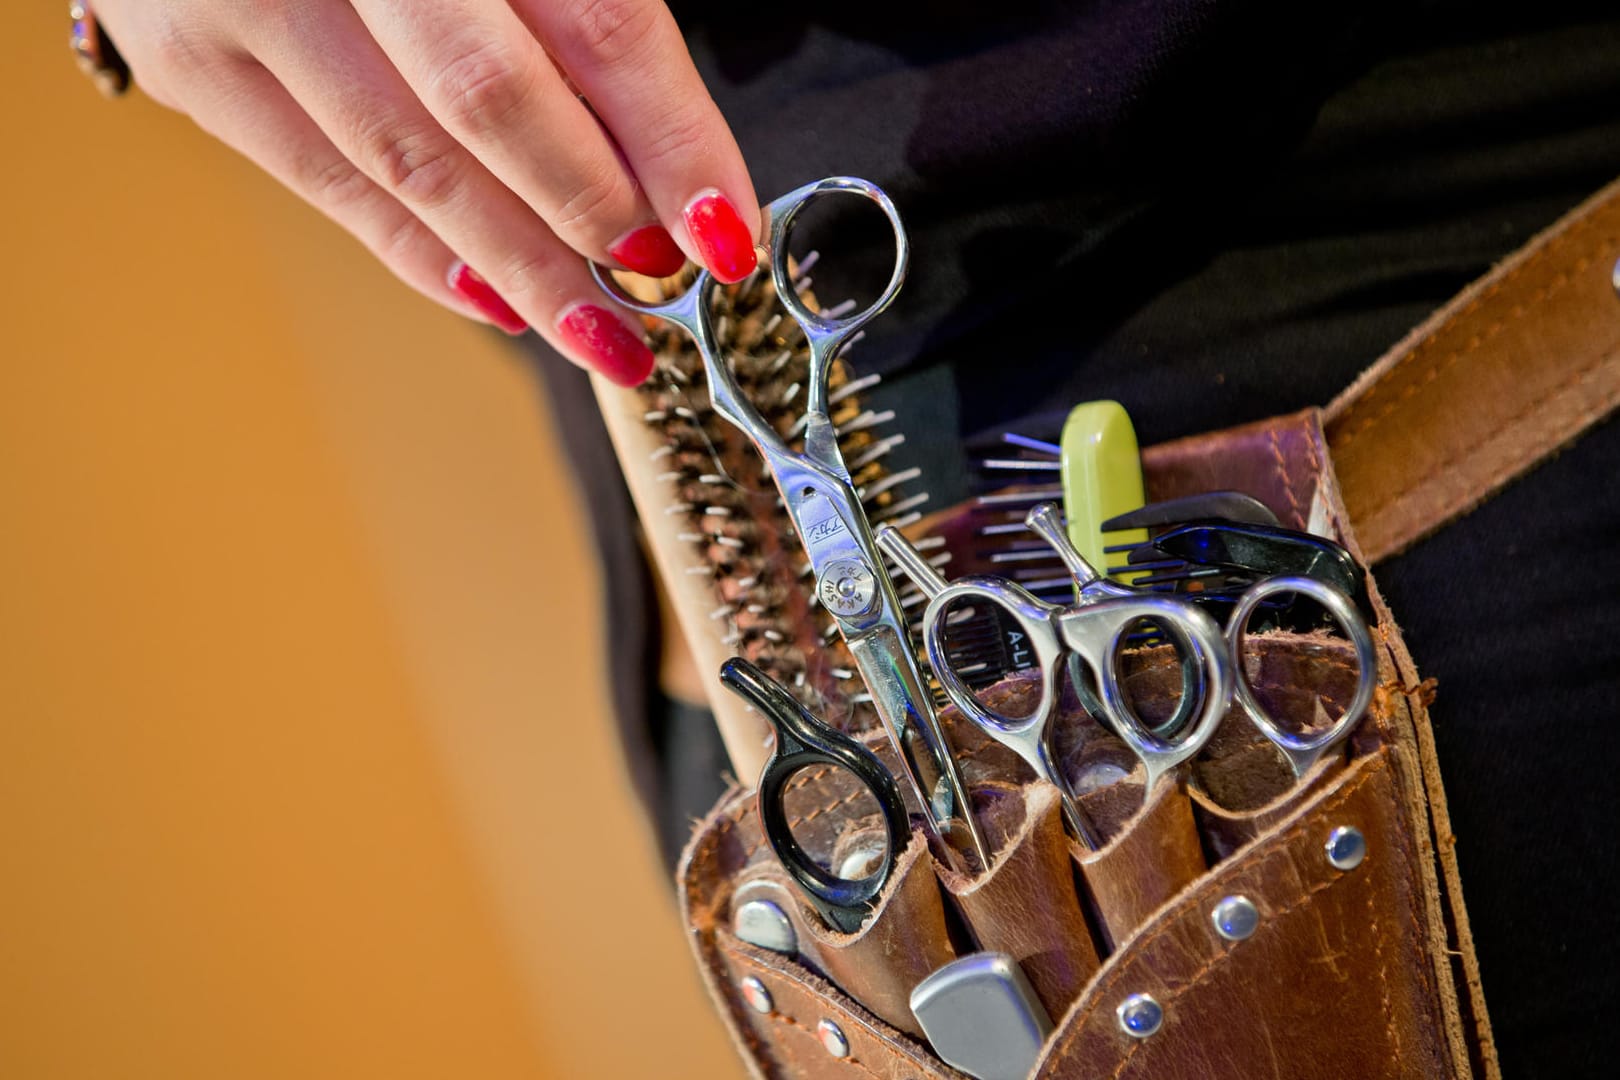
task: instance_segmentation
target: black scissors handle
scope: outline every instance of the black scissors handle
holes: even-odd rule
[[[758,785],[757,804],[765,836],[782,865],[828,924],[841,932],[854,933],[873,910],[910,835],[910,825],[898,784],[876,756],[859,742],[823,724],[781,686],[746,660],[731,658],[720,667],[720,682],[763,714],[776,731],[776,746],[764,766]],[[873,873],[858,879],[845,879],[825,869],[804,850],[791,831],[784,803],[788,780],[803,769],[827,764],[848,771],[873,795],[882,813],[887,834],[885,852]]]

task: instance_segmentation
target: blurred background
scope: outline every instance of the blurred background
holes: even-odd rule
[[[190,124],[141,97],[104,102],[69,57],[66,3],[17,5],[0,40],[5,73],[0,369],[0,1077],[724,1077],[742,1073],[703,996],[652,841],[629,790],[607,711],[598,575],[538,386],[499,336],[417,299],[340,231]]]

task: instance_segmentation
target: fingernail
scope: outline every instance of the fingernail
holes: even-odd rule
[[[558,334],[572,350],[587,360],[591,366],[619,385],[631,388],[645,381],[654,366],[654,355],[646,343],[612,312],[602,307],[587,303],[578,303],[567,309],[557,323]]]
[[[451,266],[447,275],[447,282],[454,291],[506,333],[514,335],[524,332],[529,326],[496,292],[487,281],[463,261],[458,259]]]
[[[628,270],[648,276],[660,278],[674,275],[686,264],[686,257],[665,228],[657,224],[649,224],[628,232],[608,249],[612,257]]]
[[[683,215],[686,226],[704,264],[717,279],[728,284],[741,280],[754,270],[757,264],[753,233],[729,201],[716,190],[711,189],[701,193],[688,204]]]

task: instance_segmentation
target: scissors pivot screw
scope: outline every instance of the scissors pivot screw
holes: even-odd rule
[[[1148,1038],[1159,1031],[1162,1025],[1164,1016],[1162,1006],[1151,996],[1145,993],[1131,995],[1120,1005],[1116,1011],[1120,1026],[1125,1033],[1136,1038]]]
[[[831,1020],[823,1019],[818,1023],[817,1033],[824,1048],[833,1056],[839,1058],[848,1057],[850,1052],[849,1042],[839,1026]]]
[[[1252,936],[1258,926],[1259,916],[1257,908],[1247,897],[1236,895],[1223,898],[1213,909],[1211,916],[1215,930],[1221,937],[1229,941],[1240,941]]]
[[[793,954],[796,950],[796,934],[793,926],[787,916],[776,903],[766,900],[750,900],[739,906],[734,914],[733,922],[735,935],[742,940],[761,948],[784,954]]]
[[[755,1011],[761,1014],[770,1014],[775,1006],[770,993],[761,980],[753,976],[747,976],[740,981],[740,989],[747,1004]]]
[[[819,597],[824,606],[836,615],[847,618],[863,614],[871,609],[877,596],[877,584],[871,569],[862,562],[852,559],[841,559],[828,564],[820,578]]]
[[[1325,846],[1327,859],[1331,865],[1340,870],[1346,871],[1353,870],[1362,863],[1366,853],[1366,842],[1362,833],[1353,826],[1340,826],[1331,832]]]

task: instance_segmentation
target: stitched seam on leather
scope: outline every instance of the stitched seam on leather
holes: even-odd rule
[[[1348,424],[1352,415],[1369,407],[1381,392],[1393,392],[1392,380],[1396,373],[1425,353],[1460,322],[1511,284],[1565,251],[1576,239],[1596,225],[1601,214],[1593,213],[1574,223],[1568,232],[1551,240],[1548,244],[1477,296],[1381,376],[1364,397],[1349,408],[1341,419],[1342,435],[1337,445],[1341,453],[1356,438],[1389,416],[1399,404],[1431,381],[1463,355],[1472,352],[1502,329],[1506,323],[1523,317],[1528,310],[1525,304],[1515,304],[1508,318],[1492,324],[1484,336],[1474,335],[1466,346],[1455,350],[1416,380],[1407,382],[1396,399],[1386,403],[1382,409],[1353,428]],[[1531,306],[1537,306],[1573,280],[1565,273],[1557,276],[1533,297]],[[1613,239],[1606,239],[1595,247],[1581,262],[1590,263]]]
[[[1283,484],[1284,491],[1288,499],[1292,515],[1292,524],[1302,524],[1304,520],[1292,481],[1285,456],[1282,451],[1278,429],[1274,427],[1269,430],[1269,439],[1276,465],[1276,471]]]
[[[1565,394],[1577,384],[1590,378],[1610,361],[1610,355],[1601,353],[1588,364],[1470,444],[1460,448],[1426,470],[1424,481],[1443,473],[1458,461],[1502,440],[1516,427],[1552,400]],[[1425,484],[1420,484],[1394,492],[1364,512],[1363,520],[1371,520],[1386,509],[1425,490]],[[1489,490],[1520,470],[1520,464],[1516,461],[1492,473],[1485,481],[1481,490]],[[1575,430],[1611,407],[1611,403],[1603,403],[1584,413]]]
[[[1279,836],[1275,848],[1260,861],[1268,863],[1288,854],[1290,842],[1308,827],[1314,826],[1318,817],[1335,809],[1350,799],[1383,770],[1389,767],[1385,756],[1368,768],[1361,778],[1328,802],[1321,804]],[[1094,1004],[1084,1017],[1076,1017],[1063,1043],[1046,1059],[1048,1069],[1067,1057],[1090,1017],[1101,1005],[1117,983],[1133,970],[1131,965],[1122,965],[1112,971],[1093,996]],[[1303,894],[1292,904],[1275,914],[1263,924],[1261,932],[1269,932],[1281,916],[1289,913],[1316,893],[1338,882],[1342,877],[1333,876]],[[1162,923],[1132,950],[1142,954],[1155,940],[1185,925],[1183,919],[1170,919]],[[1190,987],[1216,964],[1237,950],[1227,949],[1218,954],[1190,978],[1185,989]],[[1141,1044],[1133,1040],[1133,1045],[1113,1075],[1117,1078],[1130,1057]],[[1195,895],[1200,897],[1212,891],[1211,883],[1199,888]],[[1190,903],[1182,907],[1186,911],[1201,906]]]

